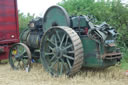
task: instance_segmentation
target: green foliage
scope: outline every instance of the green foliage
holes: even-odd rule
[[[122,63],[121,66],[123,69],[128,69],[128,48],[126,47],[121,47],[121,51],[123,54],[123,56],[121,62]]]
[[[20,33],[23,29],[27,28],[29,21],[33,19],[34,17],[34,15],[31,16],[29,13],[27,15],[23,15],[25,14],[19,12],[18,14],[19,24],[19,29]]]
[[[95,16],[99,22],[99,23],[105,21],[117,29],[118,33],[119,33],[118,40],[117,40],[120,45],[123,46],[125,43],[128,48],[128,8],[122,4],[120,0],[96,0],[98,1],[92,0],[63,0],[59,5],[63,6],[68,12],[71,15],[90,15],[90,14]]]
[[[90,15],[90,14],[95,16],[99,22],[97,23],[100,23],[104,21],[105,21],[112,26],[115,27],[115,28],[119,34],[117,40],[119,47],[121,47],[121,51],[123,52],[123,57],[122,62],[124,62],[125,66],[127,62],[128,63],[128,49],[127,51],[128,45],[128,5],[125,5],[121,3],[121,0],[63,0],[62,2],[58,3],[58,4],[62,6],[67,10],[70,15]],[[128,66],[128,64],[126,65]]]

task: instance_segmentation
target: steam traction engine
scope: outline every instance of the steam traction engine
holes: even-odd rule
[[[10,63],[13,68],[19,68],[13,63],[15,63],[12,59],[13,55],[16,60],[16,61],[21,62],[19,61],[25,60],[27,60],[23,62],[23,67],[29,66],[31,62],[29,61],[35,62],[40,61],[43,65],[43,66],[46,70],[47,71],[53,75],[60,75],[64,74],[68,75],[72,75],[79,71],[81,67],[101,68],[105,68],[117,64],[115,63],[121,59],[121,54],[117,48],[115,44],[115,41],[117,33],[115,32],[114,28],[113,28],[106,23],[104,21],[102,24],[98,25],[94,25],[87,16],[83,15],[79,16],[69,16],[65,9],[59,6],[51,6],[46,12],[43,18],[39,18],[38,20],[32,20],[29,24],[28,29],[26,29],[22,32],[20,37],[22,42],[28,46],[31,52],[31,58],[24,54],[30,54],[29,52],[25,51],[20,55],[18,55],[12,52],[10,52]],[[22,68],[22,64],[21,66],[18,62],[18,67]],[[16,49],[15,45],[13,49],[13,50]]]

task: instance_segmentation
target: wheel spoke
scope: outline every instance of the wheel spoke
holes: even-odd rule
[[[73,60],[75,59],[71,56],[69,56],[65,54],[63,56],[69,59]]]
[[[65,50],[72,47],[74,45],[70,44],[72,45],[68,45],[68,46],[64,48]]]
[[[23,53],[23,56],[26,52],[27,53],[26,49]]]
[[[15,57],[13,60],[13,63],[17,62],[16,61]]]
[[[23,50],[25,51],[18,56],[20,57],[26,53],[28,52],[25,50]]]
[[[70,69],[72,68],[71,64],[69,60],[69,59],[66,58],[68,64]]]
[[[59,75],[59,61],[57,64],[57,71]]]
[[[61,47],[66,35],[67,34],[64,34],[60,44],[60,48]]]
[[[18,49],[19,53],[23,54],[26,50],[27,49],[23,48],[24,47],[20,45],[18,46],[19,48]]]
[[[50,60],[51,63],[56,57],[54,55]]]
[[[21,68],[20,61],[18,61],[17,67],[18,69]]]
[[[64,65],[66,70],[68,71],[69,70],[63,59],[59,59],[62,61],[60,62],[64,64],[62,65]]]
[[[17,57],[21,58],[19,57],[21,57],[26,53],[28,52],[25,50],[23,50],[25,51],[20,54],[19,53]]]
[[[58,59],[55,60],[57,61],[55,61],[51,64],[50,68],[54,68],[52,67],[57,63]]]
[[[74,54],[74,51],[70,51],[66,52],[69,53]]]
[[[56,46],[55,43],[54,44],[51,40],[47,39],[47,41],[48,41],[55,46]]]
[[[27,56],[23,56],[23,58],[28,59],[30,58]]]
[[[22,58],[21,61],[23,62],[23,66],[25,69],[26,65],[26,64]]]
[[[59,36],[59,34],[56,30],[56,34],[59,40],[60,43],[61,40]]]
[[[52,53],[45,53],[46,56],[50,55],[54,55],[54,53],[50,52]]]
[[[55,46],[58,47],[57,40],[55,36]]]
[[[60,70],[60,75],[62,75],[63,71],[63,63],[61,63]]]
[[[53,51],[53,48],[50,46],[47,47],[51,48],[49,49]]]
[[[68,41],[68,37],[69,39],[68,35],[66,38],[65,45],[66,46]]]
[[[18,61],[16,59],[12,60],[11,58],[11,63],[12,61],[15,67],[18,63]]]

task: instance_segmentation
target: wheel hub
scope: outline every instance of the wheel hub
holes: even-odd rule
[[[55,50],[55,54],[57,58],[59,58],[63,56],[63,51],[60,47],[56,47]]]
[[[18,62],[19,61],[22,59],[18,56],[15,56],[15,58]]]

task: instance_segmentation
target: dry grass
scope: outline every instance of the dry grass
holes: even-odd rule
[[[0,65],[0,85],[127,85],[128,83],[128,77],[127,77],[123,74],[126,72],[122,70],[117,67],[113,67],[103,70],[83,70],[76,75],[72,78],[68,78],[67,76],[55,77],[53,77],[43,70],[42,65],[38,64],[35,64],[31,70],[32,71],[28,73],[23,71],[15,71],[10,68],[9,64],[3,64],[5,65]]]

